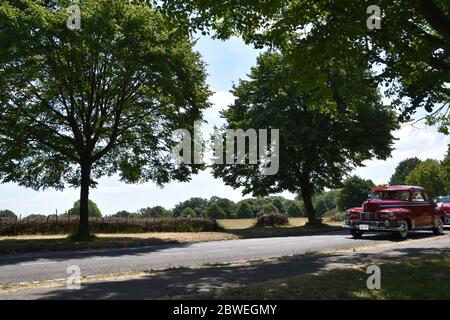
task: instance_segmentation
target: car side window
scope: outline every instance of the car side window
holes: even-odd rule
[[[412,195],[412,201],[417,202],[425,202],[424,195],[420,192],[414,192]]]
[[[429,195],[425,192],[422,192],[422,194],[424,201],[428,201],[427,202],[431,201],[431,199]]]

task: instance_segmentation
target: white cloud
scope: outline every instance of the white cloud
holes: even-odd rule
[[[355,169],[352,173],[373,181],[377,184],[382,184],[387,183],[390,177],[394,172],[399,162],[408,158],[416,157],[422,160],[430,158],[442,160],[450,143],[450,136],[446,136],[438,132],[435,128],[427,126],[421,122],[413,126],[409,125],[405,125],[393,134],[398,139],[394,146],[394,150],[391,157],[385,161],[375,160],[365,161],[365,167]]]

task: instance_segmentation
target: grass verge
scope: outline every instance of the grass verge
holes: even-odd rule
[[[316,300],[333,299],[374,299],[378,300],[391,299],[407,300],[412,299],[450,299],[450,253],[446,253],[423,258],[410,258],[394,263],[381,264],[381,290],[367,290],[366,282],[369,275],[366,272],[366,266],[322,272],[314,274],[283,278],[248,285],[237,288],[212,291],[212,292],[194,297],[201,299],[253,299],[257,300],[272,299]]]

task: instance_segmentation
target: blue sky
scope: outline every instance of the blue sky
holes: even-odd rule
[[[214,179],[209,172],[203,172],[193,177],[190,183],[170,183],[162,189],[151,183],[136,185],[129,185],[119,182],[117,178],[103,178],[99,180],[98,188],[91,191],[91,199],[97,203],[103,214],[113,214],[118,211],[123,210],[134,211],[144,207],[159,205],[171,208],[177,203],[191,197],[198,196],[208,198],[215,195],[229,198],[236,201],[242,199],[241,191],[225,186],[221,180]],[[195,47],[202,55],[204,60],[208,65],[208,81],[211,88],[215,93],[211,100],[215,106],[206,112],[205,118],[210,124],[222,124],[218,112],[233,102],[233,97],[229,91],[232,87],[233,82],[237,83],[240,78],[244,78],[254,64],[260,51],[254,50],[251,46],[247,46],[237,37],[224,42],[201,37]],[[434,128],[430,128],[420,124],[415,127],[405,126],[395,133],[398,140],[391,158],[386,161],[371,160],[365,163],[366,167],[355,169],[355,173],[367,179],[371,179],[376,183],[386,183],[398,163],[405,158],[416,156],[422,159],[431,158],[442,159],[450,142],[450,136],[439,135]],[[23,216],[30,214],[51,214],[57,210],[61,213],[69,209],[79,196],[79,191],[75,189],[68,189],[62,192],[51,190],[42,191],[38,192],[11,184],[0,185],[0,209],[9,209]],[[293,198],[292,194],[284,193],[286,197]]]

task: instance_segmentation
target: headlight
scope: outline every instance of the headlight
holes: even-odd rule
[[[381,212],[380,214],[379,212],[379,217],[382,219],[395,220],[396,218],[396,214],[393,212]]]
[[[350,218],[352,214],[348,209],[345,213],[345,217],[348,218]]]

